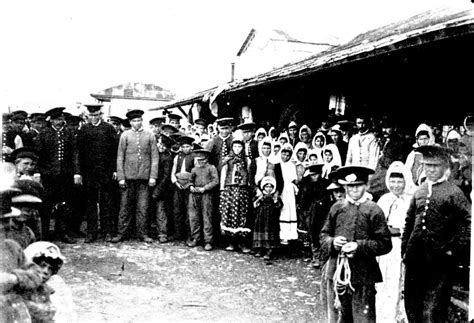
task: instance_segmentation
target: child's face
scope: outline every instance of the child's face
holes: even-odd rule
[[[325,160],[328,164],[329,163],[333,160],[333,156],[332,152],[328,151],[327,150],[324,154],[325,158]]]
[[[427,135],[420,135],[419,137],[418,135],[417,142],[419,146],[425,146],[429,144],[429,136]]]
[[[203,167],[207,164],[208,160],[207,158],[202,158],[198,159],[198,165],[199,167]]]
[[[53,266],[49,263],[43,260],[39,265],[38,263],[38,265],[40,269],[40,274],[44,283],[45,283],[49,280],[53,273]]]
[[[271,147],[268,145],[263,144],[261,150],[262,150],[262,154],[267,157],[269,156],[271,151]]]
[[[265,194],[271,194],[273,190],[273,188],[274,188],[272,184],[266,184],[265,186],[264,184],[263,190]]]
[[[285,150],[286,151],[282,151],[281,154],[281,160],[284,162],[288,162],[291,156],[291,153]]]
[[[405,181],[403,178],[397,177],[391,177],[388,182],[389,190],[394,194],[398,196],[402,194],[405,188]]]
[[[316,163],[318,160],[317,156],[315,155],[310,155],[309,157],[309,161],[312,163]]]
[[[281,137],[283,138],[279,138],[281,139],[279,140],[281,145],[283,145],[289,141],[284,137]]]
[[[355,201],[359,200],[364,194],[366,192],[367,186],[366,184],[357,184],[353,185],[345,185],[345,187],[347,195]]]
[[[309,135],[310,134],[306,131],[302,131],[301,134],[301,140],[304,142],[308,142],[310,138]]]
[[[280,152],[281,147],[279,146],[275,146],[273,150],[275,155],[278,154],[279,150]]]
[[[318,148],[322,148],[323,146],[323,141],[321,137],[317,137],[315,140],[315,143]]]
[[[341,200],[345,198],[345,193],[344,189],[337,189],[339,190],[334,190],[332,193],[333,196],[336,201]]]
[[[300,162],[303,162],[304,161],[306,156],[306,152],[303,150],[299,150],[297,153],[297,157]]]
[[[265,137],[265,135],[261,133],[257,136],[257,140],[260,141],[264,139]]]
[[[181,151],[185,154],[189,154],[191,152],[192,146],[188,144],[182,144],[181,147]]]
[[[233,153],[237,155],[241,153],[243,149],[243,148],[242,144],[238,143],[234,143],[232,146]]]
[[[311,174],[310,177],[311,181],[314,182],[318,181],[320,177],[320,174],[318,173],[314,174]]]

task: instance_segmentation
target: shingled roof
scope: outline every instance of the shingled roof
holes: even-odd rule
[[[319,53],[297,62],[290,63],[253,77],[228,83],[222,94],[238,91],[247,88],[288,79],[303,77],[329,68],[386,54],[399,49],[411,47],[460,35],[474,33],[474,8],[469,2],[462,6],[445,7],[427,11],[404,20],[381,27],[361,34],[346,43]],[[169,108],[193,103],[201,100],[206,96],[211,95],[218,87],[206,90],[184,99],[175,101],[169,105],[162,106],[162,108]]]

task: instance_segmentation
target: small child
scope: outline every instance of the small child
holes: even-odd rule
[[[282,206],[282,201],[277,197],[276,190],[276,180],[271,176],[265,176],[260,183],[260,187],[263,193],[254,201],[255,217],[253,237],[253,248],[257,251],[254,256],[260,257],[264,254],[263,260],[270,260],[274,249],[279,246],[279,233],[280,229],[279,224],[279,220],[280,210]]]
[[[174,233],[173,240],[186,240],[189,236],[189,225],[187,215],[187,206],[189,198],[189,192],[191,171],[194,166],[194,157],[192,153],[194,138],[187,136],[180,136],[179,138],[180,150],[173,160],[173,165],[171,173],[171,181],[174,185],[173,207],[174,225]]]
[[[194,150],[197,165],[191,171],[191,182],[188,206],[188,212],[191,234],[190,240],[187,245],[194,248],[201,240],[201,231],[203,231],[205,247],[203,248],[207,251],[213,250],[213,216],[214,204],[213,200],[214,196],[213,190],[219,183],[219,179],[217,169],[214,165],[208,163],[210,151],[204,149]],[[201,229],[201,222],[204,224]]]
[[[312,263],[315,268],[320,268],[320,254],[319,233],[326,219],[330,206],[329,195],[326,189],[327,185],[325,180],[321,177],[323,163],[309,166],[301,184],[298,199],[298,238],[303,242],[303,246],[307,248],[311,246]]]
[[[57,274],[57,273],[63,264],[64,259],[58,247],[52,243],[44,241],[39,241],[28,246],[24,251],[27,260],[31,265],[36,264],[40,269],[40,274],[43,281],[41,285],[36,289],[24,292],[22,296],[31,316],[32,322],[53,322],[57,310],[51,300],[51,295],[54,291],[47,283],[51,276]]]

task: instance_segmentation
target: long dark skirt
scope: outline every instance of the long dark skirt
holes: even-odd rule
[[[281,204],[279,200],[276,204],[272,197],[270,196],[264,198],[255,210],[255,218],[253,236],[253,248],[263,248],[272,249],[278,247],[280,241],[279,234],[280,228],[279,223],[279,219]]]
[[[249,193],[247,187],[241,186],[228,186],[221,192],[220,197],[219,210],[221,217],[221,230],[223,235],[233,237],[243,237],[247,235],[251,232],[247,223],[248,219],[249,201]]]

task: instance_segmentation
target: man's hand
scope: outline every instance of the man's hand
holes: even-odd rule
[[[13,149],[7,146],[3,146],[5,147],[2,147],[2,150],[3,154],[11,154],[13,151]]]
[[[127,188],[125,180],[120,180],[119,182],[119,186],[121,189],[125,189]]]
[[[335,239],[333,241],[334,248],[337,250],[339,250],[348,242],[346,238],[343,236],[337,236],[339,237],[335,237]]]
[[[182,190],[183,188],[183,187],[179,182],[175,182],[175,186],[176,185],[178,189]]]
[[[156,180],[152,178],[150,178],[148,184],[149,187],[154,187],[156,184]]]

